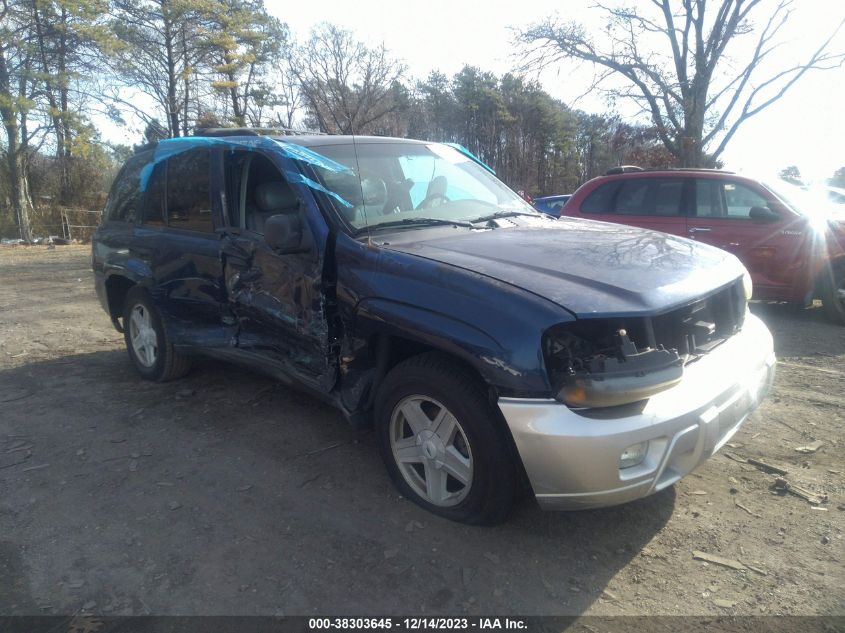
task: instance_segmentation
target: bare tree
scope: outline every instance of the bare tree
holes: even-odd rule
[[[298,79],[291,66],[290,54],[286,61],[282,61],[276,70],[276,81],[275,92],[277,99],[275,114],[275,122],[279,127],[291,129],[294,125],[298,111],[302,107],[303,96],[298,85]]]
[[[325,132],[346,134],[371,132],[374,124],[399,108],[402,103],[396,97],[395,89],[405,73],[405,65],[390,58],[384,46],[372,49],[354,38],[351,32],[325,22],[314,29],[307,44],[299,50],[291,66],[298,80],[300,89],[309,112],[321,130]]]
[[[845,60],[845,53],[831,51],[831,44],[845,23],[845,17],[802,62],[775,69],[764,77],[762,68],[777,47],[793,8],[794,0],[721,0],[709,3],[705,0],[651,0],[636,7],[596,5],[608,18],[607,31],[594,37],[580,24],[551,18],[523,30],[517,38],[524,44],[525,68],[541,68],[565,59],[574,59],[592,63],[599,68],[593,87],[607,86],[606,80],[622,77],[625,87],[608,89],[616,96],[634,100],[650,116],[665,147],[684,166],[713,165],[741,125],[779,99],[809,70],[839,68]],[[733,59],[729,54],[744,36],[754,37],[749,55],[743,59]],[[758,16],[763,18],[755,24],[752,19]]]

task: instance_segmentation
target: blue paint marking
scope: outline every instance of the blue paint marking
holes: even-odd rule
[[[332,197],[348,208],[355,206],[343,198],[335,192],[330,190],[317,182],[301,174],[289,171],[285,171],[285,175],[289,182],[299,182],[311,188],[322,192]]]
[[[463,154],[484,168],[492,174],[495,175],[496,173],[492,168],[482,161],[468,149],[459,143],[454,143],[451,142],[447,143],[443,143],[443,145],[449,146]]]
[[[182,137],[161,140],[157,145],[151,161],[144,166],[140,173],[140,191],[145,191],[155,166],[161,162],[177,154],[200,147],[261,148],[278,153],[292,159],[334,172],[354,174],[350,168],[305,147],[267,137],[259,137],[237,140],[226,138],[192,137]],[[292,182],[297,182],[330,195],[344,205],[350,208],[354,206],[336,193],[313,180],[300,174],[288,171],[285,176]]]

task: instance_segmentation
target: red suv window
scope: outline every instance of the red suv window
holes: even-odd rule
[[[677,216],[682,214],[683,180],[679,178],[651,178],[647,179],[632,179],[606,183],[600,186],[585,199],[581,206],[581,211],[585,213],[609,213],[621,215]]]
[[[763,196],[743,184],[727,181],[704,179],[696,179],[696,217],[703,217],[737,219],[750,219],[750,210],[755,207],[768,207],[769,203]]]

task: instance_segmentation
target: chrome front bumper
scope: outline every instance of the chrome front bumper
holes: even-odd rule
[[[500,398],[498,404],[509,426],[537,499],[544,509],[585,509],[619,504],[649,495],[672,485],[716,452],[728,441],[767,394],[773,382],[776,362],[771,334],[759,319],[748,314],[742,331],[686,368],[683,379],[678,385],[643,402],[602,409],[574,410],[555,400]],[[620,455],[626,448],[647,440],[646,458],[638,465],[620,470]]]

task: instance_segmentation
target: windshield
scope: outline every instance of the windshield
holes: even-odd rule
[[[802,187],[777,179],[764,182],[765,186],[790,207],[797,212],[809,217],[823,217],[829,214],[835,207],[835,203],[828,191],[829,187],[818,186]]]
[[[322,187],[331,192],[339,211],[354,229],[377,228],[381,225],[408,225],[449,222],[462,223],[479,221],[494,216],[514,213],[538,215],[526,202],[485,169],[463,153],[445,145],[403,142],[365,143],[317,146],[310,148],[349,169],[343,170],[315,166],[314,170]]]

